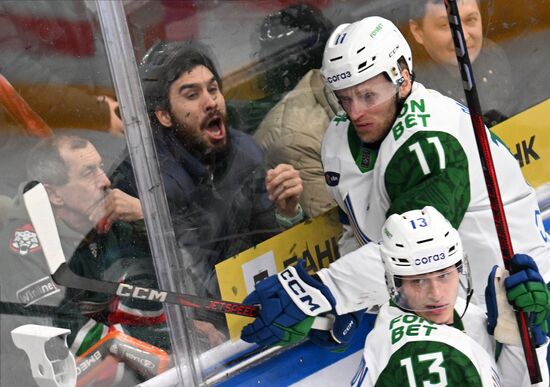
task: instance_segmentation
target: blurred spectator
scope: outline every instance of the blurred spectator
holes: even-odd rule
[[[414,39],[421,47],[413,47],[413,53],[417,60],[415,67],[415,75],[417,80],[423,83],[426,87],[434,89],[450,97],[466,103],[461,77],[458,69],[455,50],[443,0],[412,0],[409,5],[410,15],[409,26]],[[495,43],[483,36],[482,19],[478,0],[463,0],[458,2],[459,10],[470,59],[472,63],[479,98],[484,114],[484,121],[487,126],[492,126],[504,120],[517,111],[512,97],[514,85],[510,64],[503,50]]]
[[[140,208],[135,210],[136,198],[131,198],[117,190],[109,191],[110,182],[103,171],[101,158],[91,143],[79,137],[62,135],[48,138],[40,142],[30,151],[27,162],[27,172],[30,179],[42,182],[47,190],[57,224],[63,250],[68,260],[68,265],[76,273],[87,278],[115,281],[121,281],[154,288],[158,286],[153,268]],[[5,226],[0,232],[2,243],[1,297],[2,301],[2,385],[33,385],[25,355],[14,347],[8,332],[20,324],[33,323],[65,327],[71,330],[68,340],[77,356],[103,337],[110,325],[123,324],[122,329],[136,338],[164,348],[170,347],[161,303],[122,299],[108,295],[55,286],[49,274],[41,247],[23,204],[22,196],[18,195],[10,208],[3,212]]]
[[[304,188],[300,202],[306,214],[312,217],[319,215],[336,206],[336,202],[332,198],[326,188],[325,178],[320,156],[322,139],[329,123],[339,110],[339,104],[331,90],[325,86],[319,70],[310,70],[298,84],[295,89],[290,92],[267,114],[254,136],[266,154],[266,164],[270,166],[285,162],[291,164],[299,171],[304,183]]]
[[[268,15],[261,22],[253,39],[258,40],[260,45],[259,55],[262,73],[258,77],[259,88],[263,94],[263,98],[252,101],[244,101],[240,103],[234,100],[230,102],[231,106],[236,108],[240,120],[239,129],[249,133],[255,131],[261,121],[267,113],[286,93],[294,88],[298,82],[309,70],[320,68],[325,42],[333,28],[332,24],[319,9],[312,5],[305,3],[298,3]]]
[[[27,173],[31,179],[46,183],[54,209],[58,212],[58,216],[76,230],[86,233],[95,227],[99,233],[107,233],[111,226],[118,221],[129,222],[143,220],[143,213],[139,199],[117,189],[111,189],[111,183],[103,169],[103,160],[92,143],[83,138],[70,135],[59,135],[40,142],[29,157],[27,161]],[[81,163],[74,166],[70,162],[77,162]],[[86,184],[95,185],[95,188],[86,186]]]
[[[279,58],[280,64],[265,73],[265,85],[267,94],[275,92],[274,96],[280,96],[294,86],[299,79],[303,77],[292,91],[287,94],[264,118],[254,136],[265,153],[267,166],[271,167],[280,163],[289,163],[299,171],[304,183],[304,189],[300,202],[308,216],[316,216],[335,206],[335,202],[330,196],[326,188],[320,155],[321,141],[328,124],[340,108],[332,91],[325,86],[319,70],[325,43],[332,30],[332,25],[319,10],[310,5],[301,4],[288,8],[266,18],[262,26],[261,42],[265,52],[265,58]],[[295,53],[288,56],[288,52]]]
[[[36,180],[43,183],[47,191],[62,240],[66,246],[65,252],[67,257],[72,257],[68,264],[76,273],[86,277],[100,279],[106,270],[119,259],[135,257],[150,260],[146,234],[139,200],[116,189],[110,190],[110,181],[103,171],[102,159],[93,145],[85,139],[74,136],[60,135],[43,140],[31,151],[27,164],[27,172],[30,180]],[[89,292],[72,290],[68,292],[77,298]],[[92,298],[107,299],[107,295],[92,295]],[[155,304],[154,308],[161,312],[159,304]],[[154,271],[149,274],[154,278]],[[121,276],[121,272],[114,275]]]
[[[326,40],[332,31],[333,25],[323,14],[319,9],[306,3],[301,3],[287,7],[265,17],[259,28],[260,57],[268,68],[262,75],[262,88],[266,94],[280,99],[283,94],[293,89],[299,81],[309,70],[321,67],[324,48]]]
[[[299,174],[292,166],[283,164],[265,172],[262,152],[250,136],[227,126],[225,101],[222,91],[222,84],[210,51],[197,43],[183,42],[157,43],[144,58],[141,65],[142,81],[164,185],[178,243],[185,253],[182,264],[188,290],[203,296],[220,297],[214,265],[219,262],[264,240],[280,230],[279,224],[287,228],[303,219],[303,211],[297,202],[303,188]],[[225,327],[225,318],[211,313],[200,318]]]

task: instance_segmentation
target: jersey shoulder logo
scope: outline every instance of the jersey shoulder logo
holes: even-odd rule
[[[36,252],[40,250],[40,245],[36,234],[32,225],[30,224],[25,224],[15,230],[9,241],[9,246],[12,251],[22,256],[26,256],[30,253]]]
[[[325,180],[327,185],[333,187],[338,185],[339,184],[340,174],[336,172],[335,172],[327,171],[329,172],[325,172]]]

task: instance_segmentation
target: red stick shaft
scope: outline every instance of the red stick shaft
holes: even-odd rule
[[[481,109],[463,30],[456,0],[445,0],[445,4],[461,73],[467,102],[469,110],[485,180],[503,260],[506,269],[510,270],[510,262],[514,254],[510,235],[491,153],[487,132],[483,123]],[[541,375],[532,333],[527,322],[526,314],[522,312],[515,312],[520,332],[523,348],[531,383],[535,384],[542,381]]]

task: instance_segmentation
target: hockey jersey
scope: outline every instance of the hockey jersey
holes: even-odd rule
[[[487,332],[485,316],[481,309],[470,304],[461,320],[458,313],[464,310],[465,300],[458,298],[455,310],[455,322],[453,326],[435,324],[412,313],[407,313],[389,303],[384,304],[379,312],[374,329],[367,337],[363,357],[356,374],[351,381],[352,386],[399,386],[406,387],[427,386],[466,386],[517,387],[530,385],[528,373],[521,347],[505,346],[495,362],[495,341]],[[545,361],[547,345],[542,345],[537,351],[543,377],[547,378],[547,366]],[[543,385],[547,385],[547,379],[543,379]]]
[[[2,357],[0,364],[0,386],[32,386],[36,384],[33,380],[27,355],[14,345],[10,334],[11,330],[25,324],[34,324],[67,328],[71,330],[68,340],[69,345],[91,316],[89,306],[103,308],[95,315],[106,314],[120,318],[135,315],[155,321],[153,317],[162,317],[162,304],[140,300],[136,303],[130,299],[119,301],[108,295],[57,286],[50,277],[40,242],[24,207],[22,197],[18,196],[4,215],[6,223],[0,232],[2,267],[0,274],[0,346]],[[133,226],[117,221],[108,233],[100,235],[92,232],[85,238],[61,221],[57,225],[64,253],[69,259],[69,267],[76,273],[85,277],[102,280],[119,281],[123,275],[125,281],[147,287],[158,287],[152,265],[149,271],[135,273],[129,263],[137,264],[151,260],[147,250],[144,225],[140,222]],[[145,340],[152,344],[165,347],[170,344],[163,318],[158,324],[143,326],[128,326],[126,331],[134,337]]]
[[[416,82],[411,92],[391,129],[378,148],[372,148],[360,141],[352,124],[345,114],[338,115],[332,120],[323,140],[322,159],[327,186],[340,207],[346,214],[358,244],[364,247],[342,257],[318,275],[335,294],[338,312],[347,312],[357,307],[371,307],[385,301],[386,297],[382,263],[375,242],[380,241],[382,225],[389,215],[422,208],[427,205],[435,206],[458,230],[472,269],[475,303],[484,304],[483,295],[487,277],[493,265],[503,265],[489,200],[468,109],[459,103]],[[534,190],[526,183],[516,159],[496,135],[487,131],[494,163],[513,245],[515,251],[531,255],[535,259],[546,282],[550,282],[550,249],[548,236],[544,229]],[[354,273],[350,278],[345,275],[350,272]]]

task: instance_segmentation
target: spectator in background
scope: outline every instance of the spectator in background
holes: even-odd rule
[[[85,139],[75,136],[59,135],[42,140],[30,151],[27,162],[27,172],[30,179],[42,182],[47,191],[55,218],[62,246],[70,268],[79,275],[94,279],[127,282],[146,287],[158,287],[147,243],[147,236],[139,207],[139,201],[117,190],[109,191],[110,183],[102,168],[102,160],[94,146]],[[2,372],[2,385],[35,385],[25,379],[30,377],[30,368],[26,366],[25,355],[14,347],[8,332],[19,325],[31,323],[64,327],[71,330],[68,340],[77,356],[104,337],[108,328],[120,323],[125,331],[134,337],[160,347],[169,348],[169,341],[161,304],[127,299],[119,301],[114,296],[55,286],[49,274],[41,247],[22,202],[22,197],[18,194],[12,206],[2,213],[5,225],[0,232],[2,244],[1,298],[2,302]],[[121,197],[131,209],[122,211],[117,203]],[[45,316],[39,307],[47,307],[52,311]],[[76,337],[87,337],[80,342]]]
[[[280,231],[280,226],[288,227],[303,219],[303,212],[298,202],[302,189],[302,183],[298,172],[291,165],[281,164],[266,172],[263,165],[263,154],[250,135],[228,128],[226,117],[226,108],[221,79],[209,51],[198,43],[184,42],[157,43],[143,59],[141,67],[142,81],[164,185],[178,242],[184,254],[181,265],[186,280],[187,290],[206,297],[219,297],[219,290],[214,266],[219,262],[260,242]],[[225,328],[225,318],[211,313],[199,317],[205,321],[212,321],[220,328]]]
[[[307,3],[299,3],[290,6],[268,15],[261,21],[252,39],[259,40],[259,65],[258,86],[264,97],[253,101],[246,100],[241,103],[235,100],[230,101],[230,105],[238,111],[239,129],[249,133],[254,132],[269,110],[288,92],[293,89],[296,85],[309,70],[320,68],[325,43],[332,29],[332,24],[322,13],[318,8]]]
[[[412,0],[409,6],[410,14],[409,25],[410,31],[415,41],[422,47],[412,48],[416,58],[415,71],[416,79],[425,85],[461,102],[466,105],[462,81],[457,63],[455,50],[443,0]],[[484,114],[485,124],[490,127],[504,120],[517,112],[518,107],[514,105],[513,94],[514,83],[510,64],[503,50],[495,43],[483,36],[482,18],[478,0],[460,0],[458,5],[469,55],[472,64],[480,101]]]
[[[304,189],[300,202],[306,214],[312,217],[323,213],[336,205],[326,188],[320,154],[323,135],[331,120],[339,110],[338,102],[330,89],[325,86],[319,70],[321,64],[324,45],[332,29],[332,25],[319,10],[309,5],[298,5],[279,12],[278,17],[272,16],[267,18],[263,25],[265,32],[261,36],[261,41],[264,46],[272,45],[271,50],[283,56],[287,50],[292,50],[297,38],[292,36],[296,31],[296,25],[301,26],[300,37],[309,34],[314,35],[303,41],[310,42],[314,37],[312,46],[300,48],[299,58],[285,58],[282,64],[274,70],[268,70],[265,75],[265,84],[270,85],[270,90],[278,89],[281,94],[303,76],[294,89],[272,108],[262,121],[254,136],[265,153],[267,166],[271,167],[280,163],[288,163],[298,170],[304,182]],[[291,10],[299,10],[303,20],[293,19],[293,24],[284,25],[285,13]],[[274,25],[274,20],[278,20],[277,29]]]

